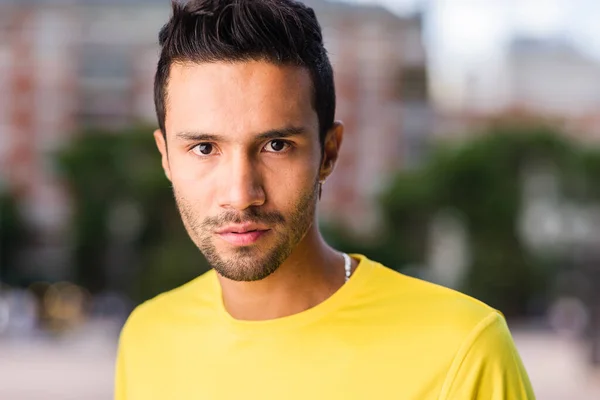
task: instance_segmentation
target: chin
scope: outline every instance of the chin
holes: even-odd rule
[[[233,281],[248,282],[263,280],[275,272],[289,255],[286,251],[278,251],[272,248],[266,249],[255,246],[246,246],[210,254],[205,254],[206,258],[215,270],[222,276]]]
[[[233,266],[230,264],[226,266],[222,265],[215,265],[214,268],[220,275],[230,280],[240,282],[253,282],[265,279],[276,271],[278,267],[266,268],[262,267],[256,268],[249,268],[242,266]]]

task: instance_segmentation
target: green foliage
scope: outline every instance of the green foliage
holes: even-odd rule
[[[160,164],[160,156],[157,150],[149,127],[139,127],[122,132],[89,131],[77,136],[70,146],[57,156],[59,167],[67,181],[75,204],[73,224],[73,236],[75,251],[75,281],[94,292],[110,289],[114,290],[125,289],[137,300],[141,301],[186,282],[209,268],[202,256],[190,241],[180,221],[169,182],[166,178]],[[133,215],[114,216],[115,211],[124,204],[133,205]],[[180,262],[183,253],[196,261],[194,269]],[[119,250],[131,252],[134,256],[118,259],[110,255]],[[130,236],[124,234],[127,241],[123,248],[118,245],[125,239],[113,231],[126,231],[132,229]],[[140,225],[138,229],[130,227],[139,221]],[[120,272],[111,275],[111,270]]]
[[[17,259],[20,251],[22,251],[27,241],[27,231],[25,222],[18,207],[16,200],[9,192],[4,192],[0,194],[0,283],[4,283],[10,285],[17,285],[19,282],[19,277],[17,273]]]
[[[596,172],[600,164],[597,151],[587,154],[553,129],[543,126],[515,126],[505,125],[495,127],[458,147],[440,147],[423,170],[413,173],[401,173],[391,187],[383,195],[381,200],[388,232],[400,240],[410,242],[406,246],[413,262],[424,262],[426,256],[427,228],[435,212],[442,209],[454,209],[462,215],[469,234],[471,253],[471,263],[463,290],[510,315],[525,313],[533,300],[542,296],[552,272],[543,273],[545,266],[526,249],[519,234],[518,219],[522,207],[521,175],[526,167],[536,161],[552,163],[557,169],[566,192],[575,193],[573,182],[592,178],[589,174],[592,164],[596,163]]]
[[[600,202],[600,185],[597,183],[600,176],[600,151],[596,148],[586,148],[582,153],[578,160],[578,169],[583,172],[582,180],[583,184],[579,186],[584,191],[588,198],[592,199],[596,202]],[[575,183],[582,183],[579,181]]]

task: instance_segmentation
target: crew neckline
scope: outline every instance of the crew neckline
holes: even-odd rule
[[[327,315],[346,304],[346,300],[356,294],[366,283],[371,275],[370,272],[373,266],[373,262],[363,255],[359,254],[348,254],[354,259],[359,261],[356,268],[348,280],[336,291],[329,297],[320,303],[304,311],[286,316],[273,319],[256,321],[252,320],[242,320],[234,318],[226,309],[223,302],[222,293],[222,289],[215,272],[213,278],[216,291],[216,310],[220,319],[233,329],[243,330],[247,331],[280,330],[306,325]]]

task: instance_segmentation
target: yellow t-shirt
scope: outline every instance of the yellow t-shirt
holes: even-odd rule
[[[223,307],[219,283],[213,270],[181,287],[150,300],[134,310],[121,333],[116,376],[116,400],[245,399],[351,399],[521,400],[534,398],[531,386],[504,319],[500,313],[480,302],[457,292],[400,274],[360,255],[352,255],[360,260],[359,266],[348,282],[324,302],[304,312],[269,321],[242,321],[233,319]]]

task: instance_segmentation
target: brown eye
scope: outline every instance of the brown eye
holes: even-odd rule
[[[194,147],[193,152],[199,155],[210,155],[213,151],[214,147],[212,144],[208,143],[203,143]]]
[[[286,150],[289,145],[288,143],[282,140],[273,140],[268,143],[265,147],[265,151],[272,152],[281,152],[285,150]]]

